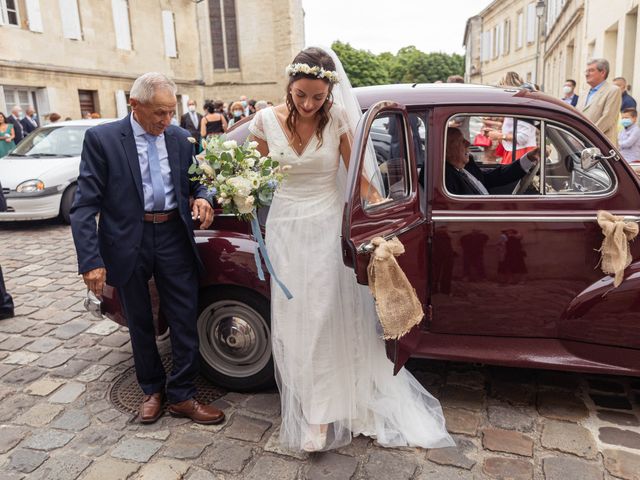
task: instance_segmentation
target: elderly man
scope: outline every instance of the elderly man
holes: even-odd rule
[[[489,195],[488,189],[515,182],[522,178],[539,159],[539,148],[533,150],[511,164],[497,167],[486,174],[480,169],[468,152],[469,143],[458,128],[449,127],[447,131],[445,177],[445,184],[448,192],[457,195]]]
[[[15,134],[14,142],[16,145],[22,140],[25,135],[22,123],[21,124],[22,109],[19,105],[15,105],[11,110],[11,114],[7,118],[7,122],[12,124]]]
[[[23,128],[25,136],[27,135],[40,126],[38,119],[37,119],[35,110],[33,106],[29,105],[26,110],[25,116],[21,121]]]
[[[139,421],[152,424],[161,416],[166,376],[156,344],[148,282],[153,275],[158,290],[163,312],[169,324],[173,365],[166,386],[170,414],[205,424],[220,423],[225,414],[213,406],[200,404],[194,397],[196,392],[194,381],[198,371],[197,297],[199,272],[202,268],[193,237],[193,218],[200,218],[202,228],[208,227],[213,221],[213,210],[205,187],[189,179],[188,171],[193,150],[186,131],[170,124],[176,108],[176,85],[161,73],[147,73],[136,79],[130,91],[131,114],[119,121],[100,125],[87,130],[82,151],[77,193],[71,211],[71,225],[78,258],[79,270],[88,288],[100,298],[106,281],[115,287],[127,318],[138,382],[145,395],[139,409]],[[95,218],[98,213],[100,218],[97,232]],[[189,195],[195,198],[190,209]]]
[[[607,81],[610,70],[609,62],[605,59],[591,59],[587,64],[587,68],[585,74],[587,84],[591,87],[588,94],[582,94],[576,107],[603,132],[616,147],[618,139],[618,133],[617,129],[621,103],[621,90]]]

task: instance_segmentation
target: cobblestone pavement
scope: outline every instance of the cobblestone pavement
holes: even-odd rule
[[[417,449],[381,449],[368,439],[358,438],[348,447],[328,454],[293,455],[279,449],[276,442],[279,419],[279,403],[276,391],[251,394],[228,393],[216,402],[226,410],[228,420],[224,425],[206,427],[166,416],[155,425],[141,426],[110,404],[108,392],[114,381],[133,364],[126,330],[107,320],[94,319],[83,311],[84,286],[77,274],[70,229],[55,222],[0,224],[0,259],[9,289],[17,303],[16,318],[0,322],[0,478],[75,479],[147,478],[155,480],[181,478],[196,479],[439,479],[540,479],[553,480],[640,479],[640,379],[496,368],[438,362],[416,362],[411,366],[418,379],[442,402],[449,425],[458,447],[429,451]]]

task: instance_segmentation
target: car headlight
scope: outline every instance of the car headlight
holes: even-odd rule
[[[20,183],[16,188],[16,192],[21,193],[30,193],[35,192],[42,191],[46,188],[44,184],[41,180],[33,179],[35,180],[30,180]]]

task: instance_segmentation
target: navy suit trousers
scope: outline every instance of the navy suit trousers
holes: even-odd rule
[[[176,403],[193,397],[196,392],[194,381],[198,371],[198,336],[197,332],[198,272],[195,256],[181,219],[159,224],[145,223],[142,242],[134,270],[128,281],[117,290],[127,319],[131,339],[137,378],[144,393],[150,394],[162,391],[165,386],[169,403]],[[160,299],[160,308],[169,325],[173,364],[168,381],[157,349],[148,282],[153,275]]]

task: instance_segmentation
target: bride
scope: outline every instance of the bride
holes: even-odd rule
[[[353,129],[361,113],[341,64],[333,51],[312,47],[301,51],[287,68],[286,103],[258,111],[249,128],[261,153],[291,167],[273,200],[266,223],[267,249],[275,270],[294,296],[290,301],[272,281],[272,345],[282,410],[281,443],[290,450],[322,451],[344,446],[356,435],[371,436],[384,446],[417,446],[428,448],[452,446],[453,442],[446,430],[444,417],[439,402],[427,392],[409,372],[403,368],[395,378],[385,354],[384,341],[376,335],[374,301],[367,287],[356,284],[354,273],[342,264],[340,237],[344,190],[340,188],[350,158]],[[376,190],[365,183],[369,203],[382,200]]]

